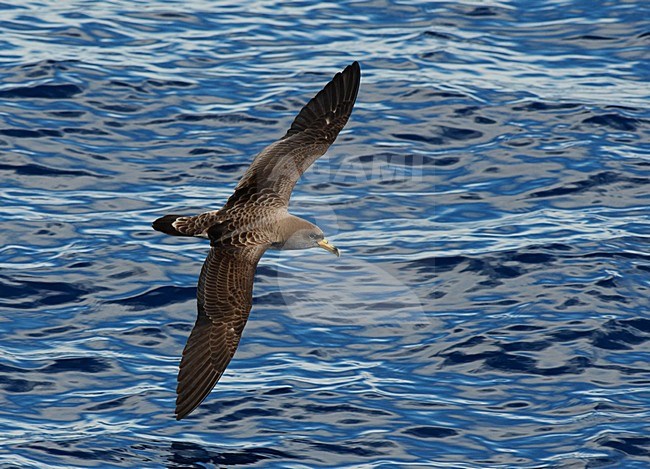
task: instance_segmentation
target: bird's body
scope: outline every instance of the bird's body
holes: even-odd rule
[[[305,220],[290,214],[288,208],[290,195],[297,181],[307,168],[327,150],[349,119],[359,89],[360,71],[358,63],[354,62],[330,81],[300,112],[285,135],[258,154],[237,185],[233,194],[221,209],[192,216],[166,215],[153,222],[154,229],[175,236],[203,237],[210,240],[211,248],[200,274],[197,290],[197,319],[183,352],[178,379],[176,410],[176,418],[181,419],[194,410],[210,392],[225,370],[236,350],[252,305],[252,290],[256,266],[267,249],[306,249],[319,246],[339,256],[339,250],[327,242],[320,228]]]

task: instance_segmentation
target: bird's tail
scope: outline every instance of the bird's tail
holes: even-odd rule
[[[172,236],[193,236],[193,233],[189,233],[181,231],[177,228],[183,229],[184,225],[183,223],[175,223],[179,218],[184,219],[189,218],[179,215],[166,215],[160,218],[159,218],[152,223],[152,227],[156,230]]]

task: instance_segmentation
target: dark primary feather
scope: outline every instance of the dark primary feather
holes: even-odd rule
[[[152,227],[156,230],[172,236],[201,236],[206,235],[208,229],[215,224],[220,222],[220,211],[212,211],[193,216],[167,215],[159,218],[153,222]]]
[[[211,391],[225,370],[236,350],[252,305],[252,292],[255,269],[266,248],[264,245],[250,248],[238,249],[212,247],[204,263],[199,279],[197,292],[198,314],[197,320],[183,352],[178,379],[176,409],[176,417],[179,421],[197,407]]]
[[[180,215],[176,215],[170,214],[164,216],[157,219],[153,222],[152,227],[156,230],[172,236],[194,236],[191,234],[183,233],[174,227],[173,224],[178,218],[183,217]]]
[[[306,169],[325,153],[348,121],[358,94],[360,79],[360,68],[358,63],[354,62],[336,75],[300,112],[283,138],[267,147],[257,156],[240,181],[234,193],[228,201],[226,207],[249,202],[254,198],[256,203],[262,202],[267,204],[287,207],[294,186]]]

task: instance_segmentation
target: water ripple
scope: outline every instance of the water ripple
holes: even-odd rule
[[[241,4],[172,1],[141,4],[119,1],[101,2],[1,4],[0,164],[3,241],[0,246],[0,303],[3,309],[0,354],[2,465],[14,467],[202,467],[206,465],[273,467],[432,467],[474,468],[647,467],[649,461],[647,367],[650,351],[647,185],[650,180],[650,117],[647,104],[647,6],[642,2],[518,1],[454,2],[256,2]],[[336,71],[354,59],[363,65],[362,89],[351,121],[327,155],[304,176],[292,199],[293,212],[317,222],[344,252],[338,261],[319,253],[268,253],[257,271],[254,308],[236,357],[215,391],[190,420],[175,423],[172,413],[178,359],[195,315],[196,279],[208,246],[202,241],[166,238],[151,230],[150,222],[164,212],[187,213],[218,207],[228,196],[254,154],[283,133],[303,103]]]

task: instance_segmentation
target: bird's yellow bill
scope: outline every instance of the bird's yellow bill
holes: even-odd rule
[[[340,252],[338,248],[331,244],[325,239],[322,240],[317,243],[320,247],[334,254],[338,257],[340,257]]]

